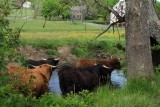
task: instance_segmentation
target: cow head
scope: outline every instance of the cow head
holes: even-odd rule
[[[121,67],[120,60],[117,58],[112,58],[110,61],[110,65],[112,68],[113,69],[121,69]]]
[[[52,73],[57,67],[58,66],[54,66],[49,64],[43,64],[39,66],[34,66],[32,64],[32,67],[34,67],[35,70],[40,73],[46,76],[47,79],[50,80],[50,78],[52,74]]]
[[[100,83],[103,85],[107,83],[108,81],[110,83],[111,72],[113,71],[112,68],[102,64],[99,64],[97,65],[99,68],[98,72],[100,73],[98,73],[100,77],[99,80],[100,78]]]
[[[106,65],[99,64],[97,65],[101,68],[100,69],[101,74],[105,76],[105,75],[109,75],[107,74],[111,72],[111,67],[106,66]]]
[[[42,58],[42,60],[49,62],[47,63],[53,65],[57,65],[59,61],[61,58],[46,58],[48,59]]]
[[[47,68],[45,69],[51,69],[52,71],[56,69],[58,66],[54,66],[49,64],[43,64],[38,66],[30,65],[31,66],[34,68],[43,68],[41,69],[45,68],[43,69]]]

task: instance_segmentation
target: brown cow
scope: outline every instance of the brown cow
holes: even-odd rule
[[[96,60],[88,59],[82,59],[76,62],[76,67],[78,68],[82,68],[90,66],[93,66],[95,64],[102,64],[108,67],[110,67],[114,69],[120,69],[121,67],[121,66],[120,62],[118,58],[112,58],[110,59],[94,59]]]
[[[82,59],[76,62],[76,67],[79,68],[83,68],[91,66],[94,66],[96,64],[101,64],[106,66],[110,68],[109,72],[110,71],[109,73],[108,71],[108,77],[107,78],[105,77],[101,79],[101,83],[102,85],[106,84],[107,80],[111,85],[111,72],[115,69],[120,69],[121,67],[121,66],[120,62],[118,58],[112,58],[110,59],[94,59],[96,60],[88,59]]]
[[[6,73],[13,77],[14,80],[20,80],[21,82],[16,86],[14,87],[17,89],[23,91],[25,95],[29,93],[29,92],[33,92],[33,95],[37,96],[35,97],[39,97],[43,94],[48,91],[48,86],[49,82],[52,72],[56,67],[57,66],[53,66],[48,64],[44,64],[42,65],[35,67],[37,68],[32,69],[28,69],[16,66],[10,66],[6,67],[8,68],[8,73]]]

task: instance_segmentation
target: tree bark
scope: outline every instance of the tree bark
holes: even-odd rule
[[[153,0],[126,0],[126,40],[127,58],[127,74],[128,78],[139,77],[154,77],[154,73],[153,68],[151,53],[150,40],[150,36],[160,37],[157,35],[160,34],[159,23],[159,21],[153,6]]]

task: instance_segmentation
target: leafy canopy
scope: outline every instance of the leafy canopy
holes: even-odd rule
[[[61,18],[66,18],[70,16],[68,15],[70,15],[68,2],[63,2],[63,0],[47,0],[43,3],[43,7],[41,13],[42,11],[42,17],[43,15],[46,19],[47,18],[51,19],[52,17],[61,16],[63,17]]]

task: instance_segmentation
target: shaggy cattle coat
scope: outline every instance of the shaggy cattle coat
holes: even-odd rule
[[[63,94],[64,94],[68,93],[72,91],[76,93],[81,91],[84,90],[89,90],[89,91],[93,90],[100,85],[103,80],[104,77],[108,78],[111,72],[111,70],[103,65],[97,65],[89,67],[83,68],[77,68],[69,65],[65,65],[61,67],[58,73],[60,82],[60,86],[62,93]]]
[[[106,66],[111,68],[114,69],[120,69],[121,67],[121,66],[120,62],[118,58],[113,58],[111,59],[94,59],[96,60],[88,59],[82,59],[76,62],[76,67],[78,68],[82,68],[95,65],[96,64],[101,64],[106,65]]]
[[[15,88],[21,91],[23,91],[24,94],[29,94],[27,93],[31,92],[37,97],[41,96],[43,94],[49,90],[48,87],[49,81],[53,70],[51,65],[46,64],[42,64],[44,65],[41,65],[33,69],[28,69],[16,66],[8,66],[7,69],[8,67],[8,72],[7,74],[13,77],[14,80],[18,80],[19,83],[15,86]]]

